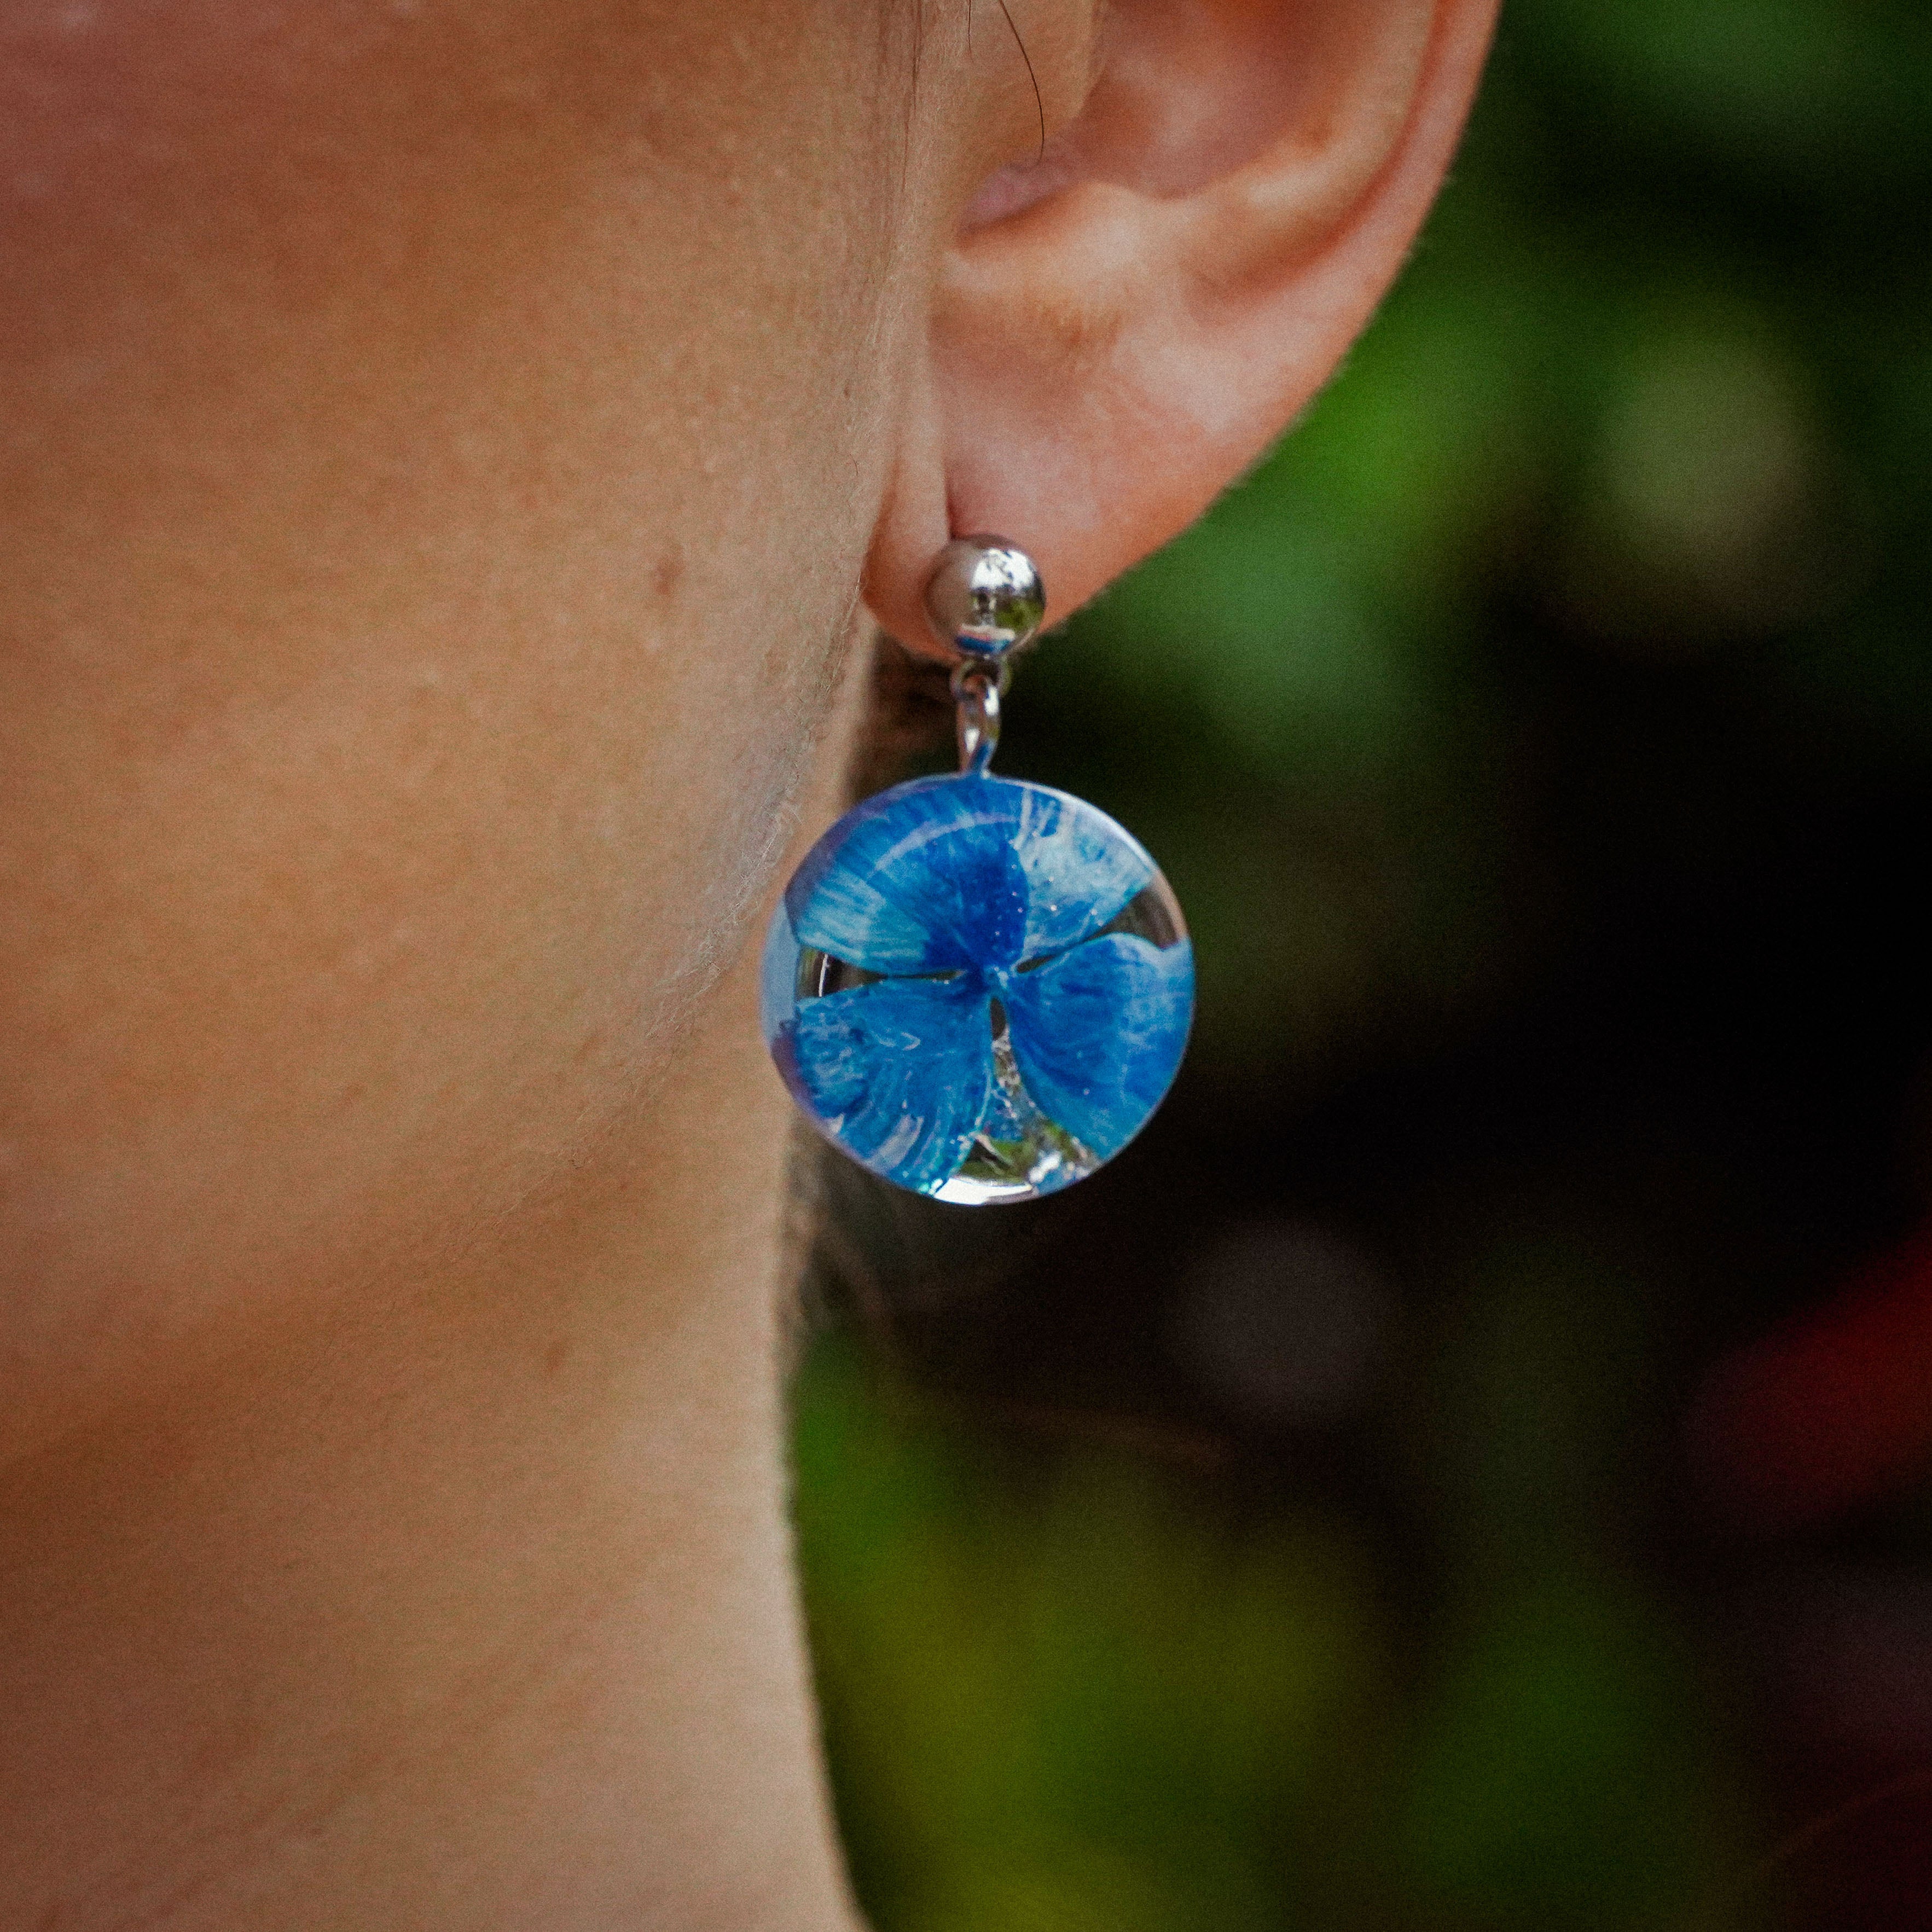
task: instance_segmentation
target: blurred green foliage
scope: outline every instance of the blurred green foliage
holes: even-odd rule
[[[1238,1932],[1238,1928],[1744,1928],[1790,1922],[1778,1889],[1742,1883],[1772,1823],[1727,1666],[1654,1549],[1693,1294],[1737,1312],[1806,1289],[1897,1212],[1876,1171],[1923,1034],[1899,1036],[1924,967],[1821,966],[1857,906],[1884,948],[1885,884],[1924,865],[1870,842],[1932,769],[1932,659],[1923,612],[1932,502],[1932,14],[1903,0],[1511,0],[1490,81],[1454,180],[1405,278],[1340,377],[1276,452],[1193,530],[1079,618],[1024,668],[1002,763],[1094,797],[1147,840],[1188,908],[1202,974],[1196,1060],[1136,1190],[1096,1180],[1076,1256],[1144,1248],[1162,1166],[1226,1186],[1185,1238],[1208,1243],[1212,1215],[1298,1198],[1268,1150],[1321,1144],[1322,1109],[1378,1079],[1424,1095],[1445,1055],[1552,1066],[1545,1110],[1478,1155],[1466,1112],[1428,1130],[1365,1129],[1324,1184],[1397,1265],[1409,1307],[1401,1354],[1326,1483],[1298,1480],[1294,1442],[1260,1483],[1127,1450],[1053,1450],[882,1368],[850,1335],[820,1342],[798,1391],[799,1523],[836,1785],[863,1901],[883,1932]],[[1076,1262],[1027,1277],[1027,1297],[1106,1301],[1122,1268]],[[970,1274],[971,1236],[938,1222],[931,1272]],[[1659,904],[1711,928],[1693,944],[1642,921]],[[1185,1276],[1186,1246],[1148,1264]]]
[[[1615,1573],[1583,1563],[1472,1595],[1426,1683],[1358,1535],[1347,1523],[1300,1513],[1243,1522],[1204,1501],[1202,1486],[1123,1454],[1085,1451],[1046,1468],[1016,1465],[899,1388],[869,1383],[847,1348],[824,1347],[799,1391],[800,1531],[840,1811],[863,1903],[880,1926],[917,1932],[1234,1932],[1280,1927],[1741,1925],[1742,1814],[1710,1736],[1683,1722],[1702,1695],[1694,1666],[1654,1604]]]
[[[1786,716],[1794,755],[1834,733],[1911,764],[1932,749],[1932,656],[1922,648],[1920,564],[1932,536],[1932,16],[1874,0],[1520,0],[1505,17],[1492,76],[1450,186],[1408,273],[1339,379],[1270,459],[1196,530],[1136,572],[1029,667],[1012,742],[1044,767],[1095,733],[1120,732],[1135,754],[1090,757],[1086,776],[1153,844],[1191,912],[1204,975],[1202,1051],[1279,1072],[1417,1005],[1479,999],[1537,959],[1537,936],[1510,908],[1546,914],[1511,842],[1536,805],[1535,704],[1498,592],[1520,623],[1550,619],[1612,655],[1715,657]]]

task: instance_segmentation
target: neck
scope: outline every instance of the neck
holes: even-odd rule
[[[551,1932],[669,1926],[827,1932],[850,1926],[823,1800],[785,1524],[776,1280],[784,1134],[782,1098],[757,1058],[744,972],[718,989],[640,1136],[524,1220],[500,1251],[421,1281],[365,1285],[0,1474],[0,1924],[93,1928],[382,1926]]]

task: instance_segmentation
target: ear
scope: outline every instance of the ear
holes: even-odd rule
[[[1000,169],[970,199],[939,265],[927,346],[896,467],[868,563],[866,601],[884,627],[912,647],[937,652],[921,604],[925,573],[951,535],[992,530],[1030,551],[1042,568],[1054,622],[1188,524],[1264,450],[1324,384],[1396,273],[1450,160],[1486,53],[1497,0],[1112,0],[1102,15],[1084,103],[1027,164]],[[1023,30],[1048,8],[1014,9]]]

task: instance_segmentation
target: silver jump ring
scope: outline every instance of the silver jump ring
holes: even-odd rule
[[[998,742],[1001,717],[1000,698],[1009,682],[1010,674],[1007,666],[968,662],[955,668],[950,682],[956,704],[956,728],[961,774],[977,777],[986,775]]]

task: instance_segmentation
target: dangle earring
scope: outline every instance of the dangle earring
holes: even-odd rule
[[[1194,998],[1192,952],[1178,902],[1150,857],[1124,829],[1094,806],[1051,788],[989,776],[1012,658],[1031,638],[1045,614],[1045,592],[1031,558],[1000,538],[982,536],[955,540],[941,552],[925,592],[928,614],[954,647],[959,774],[911,780],[862,801],[824,834],[788,884],[766,936],[761,992],[763,1027],[774,1059],[802,1112],[839,1150],[897,1185],[950,1202],[976,1205],[1034,1198],[1083,1179],[1120,1150],[1150,1116],[1172,1084],[1185,1048]]]

